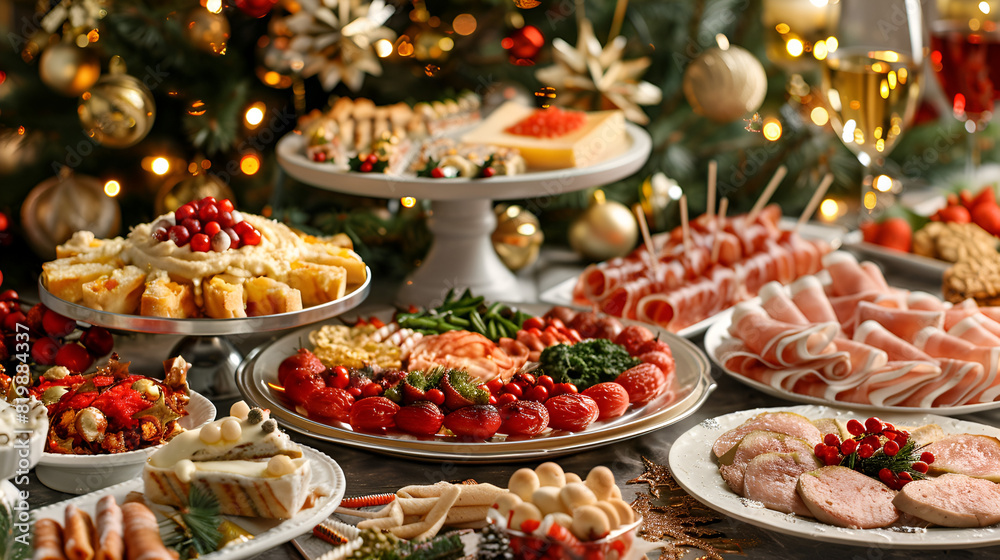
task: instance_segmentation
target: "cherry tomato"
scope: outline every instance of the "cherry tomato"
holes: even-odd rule
[[[339,389],[346,389],[350,383],[350,374],[348,369],[343,366],[336,366],[330,370],[330,378],[328,384]]]
[[[530,317],[524,321],[521,328],[524,330],[538,329],[539,331],[545,327],[545,321],[540,317]]]

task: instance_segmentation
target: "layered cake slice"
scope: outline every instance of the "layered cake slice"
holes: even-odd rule
[[[148,458],[143,470],[144,494],[151,502],[178,507],[186,504],[191,487],[195,486],[217,498],[222,514],[272,518],[291,518],[306,505],[310,492],[311,469],[308,459],[302,456],[302,450],[277,428],[276,421],[268,418],[268,412],[258,408],[250,408],[241,401],[234,405],[229,416],[181,434]]]

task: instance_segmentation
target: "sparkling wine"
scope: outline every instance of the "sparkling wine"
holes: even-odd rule
[[[952,103],[956,118],[972,120],[979,123],[988,121],[993,111],[994,101],[1000,97],[1000,33],[995,30],[975,32],[970,30],[968,22],[943,21],[933,24],[931,39],[931,64],[946,95]]]
[[[890,51],[873,51],[841,49],[829,56],[824,65],[824,90],[831,113],[833,127],[847,147],[864,159],[863,153],[872,161],[878,160],[891,151],[899,137],[912,120],[920,93],[919,67],[907,56]]]

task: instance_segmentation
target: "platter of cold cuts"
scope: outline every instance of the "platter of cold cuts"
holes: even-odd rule
[[[846,406],[867,411],[928,412],[947,415],[966,414],[1000,407],[1000,360],[1000,308],[978,306],[972,299],[953,305],[932,294],[889,287],[876,264],[859,262],[848,253],[836,252],[823,257],[825,269],[821,275],[806,276],[785,287],[774,283],[763,286],[757,300],[739,304],[710,327],[705,337],[706,352],[734,379],[775,396],[798,402]]]
[[[813,540],[853,545],[879,544],[891,548],[916,549],[973,548],[1000,544],[1000,445],[998,428],[930,414],[889,414],[879,417],[820,405],[740,411],[703,422],[679,437],[670,450],[669,466],[678,484],[699,501],[725,514],[758,527]]]
[[[514,461],[572,453],[643,434],[687,417],[702,405],[714,387],[707,358],[690,342],[665,331],[594,313],[549,306],[490,303],[466,293],[432,309],[388,310],[352,321],[317,325],[292,332],[252,352],[237,371],[237,385],[248,400],[267,409],[284,426],[313,437],[388,454],[426,459],[471,462]]]

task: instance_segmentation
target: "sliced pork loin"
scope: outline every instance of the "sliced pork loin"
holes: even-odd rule
[[[991,436],[967,434],[959,434],[942,437],[922,450],[933,453],[935,457],[934,462],[930,464],[930,474],[950,473],[963,474],[971,477],[985,479],[995,483],[1000,481],[1000,440]]]
[[[906,484],[893,500],[893,505],[901,511],[935,524],[946,527],[983,527],[993,525],[1000,522],[1000,488],[996,483],[959,474],[946,474],[936,478],[914,481]]]
[[[893,524],[899,517],[899,513],[892,502],[896,493],[879,481],[847,467],[835,466],[828,466],[802,474],[798,479],[797,492],[809,510],[819,521],[837,526],[858,529],[867,529],[884,527]]]
[[[756,430],[776,432],[802,438],[814,446],[822,441],[822,437],[819,431],[808,418],[798,414],[789,412],[766,412],[758,415],[748,420],[739,426],[721,435],[713,445],[713,452],[716,457],[721,457],[744,438],[749,433]]]
[[[796,491],[798,479],[801,474],[818,469],[824,465],[811,453],[796,452],[792,453],[766,453],[755,457],[749,461],[744,472],[744,497],[763,503],[767,508],[785,513],[793,513],[812,518],[812,514]]]
[[[795,452],[811,455],[814,445],[801,438],[781,433],[764,431],[753,431],[745,436],[739,443],[719,459],[720,465],[720,472],[723,478],[734,492],[740,495],[744,495],[744,473],[749,462],[759,455],[767,453],[790,453]]]

